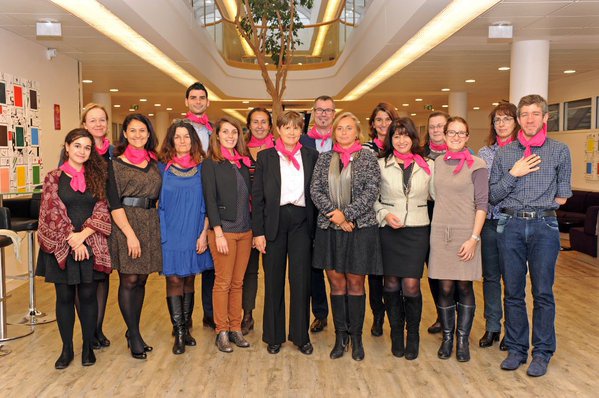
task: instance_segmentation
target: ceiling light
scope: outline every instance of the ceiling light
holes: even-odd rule
[[[443,108],[448,108],[448,105],[447,104],[443,104],[442,107]]]
[[[85,79],[81,81],[83,82],[81,83],[89,84],[93,83],[93,80]]]
[[[407,107],[411,104],[407,103],[403,103],[402,105],[403,107]]]
[[[322,21],[320,22],[320,26],[317,28],[318,30],[312,54],[314,56],[321,56],[325,38],[331,25],[327,23],[334,20],[338,13],[340,4],[342,3],[341,0],[328,0],[327,2]]]
[[[180,113],[181,116],[185,116],[188,114],[184,113]]]
[[[108,90],[111,92],[117,92],[120,90],[116,88],[112,88]]]
[[[153,115],[154,117],[154,113],[149,113],[148,116],[152,117]]]
[[[417,102],[421,102],[424,100],[421,98],[416,98],[415,101]]]
[[[395,110],[398,111],[398,109],[399,108],[395,107]]]
[[[566,74],[571,74],[576,73],[576,70],[564,70],[563,73]]]
[[[128,111],[131,112],[135,111],[135,109],[133,108],[129,108]]]
[[[116,104],[112,106],[115,108],[119,108],[122,106],[118,104]]]
[[[301,66],[304,64],[300,62],[296,65]]]
[[[171,111],[174,109],[171,107],[167,107],[166,109],[167,111]]]
[[[356,100],[369,91],[416,60],[455,33],[470,22],[499,2],[501,0],[479,0],[475,2],[468,0],[454,0],[438,14],[433,18],[385,62],[361,82],[342,99],[346,101]]]
[[[493,101],[492,106],[497,106],[500,104],[498,102],[494,102]]]
[[[147,102],[147,99],[143,98],[139,98],[141,99],[138,101],[143,102]]]
[[[474,83],[477,81],[474,79],[468,79],[464,81],[467,83]]]
[[[412,113],[409,115],[413,116],[416,116],[416,113]]]
[[[248,104],[251,102],[249,101],[245,100],[241,102],[244,104]]]
[[[366,120],[370,120],[370,118],[368,117],[366,117]]]
[[[187,87],[198,80],[143,37],[96,0],[50,0],[79,18],[100,32],[154,66],[184,86]],[[211,99],[217,101],[221,99],[212,91],[208,89],[208,94]]]
[[[156,107],[160,107],[162,105],[158,103],[157,103],[153,105]]]
[[[510,67],[506,66],[501,66],[503,67],[499,67],[498,70],[501,71],[509,71],[510,69]]]
[[[441,91],[444,92],[449,92],[450,90],[450,88],[442,88]]]
[[[480,110],[480,107],[476,106],[472,108],[474,109],[472,110]]]

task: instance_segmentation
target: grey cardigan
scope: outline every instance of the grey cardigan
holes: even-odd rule
[[[347,220],[354,222],[357,228],[361,228],[378,225],[373,205],[379,196],[381,176],[379,166],[376,158],[372,151],[367,149],[362,149],[359,156],[352,161],[352,186],[351,190],[352,198],[351,202],[344,210],[344,214]],[[330,226],[330,222],[326,215],[337,207],[332,203],[329,192],[328,177],[333,150],[320,155],[314,169],[310,191],[314,204],[318,210],[317,227],[325,230]]]

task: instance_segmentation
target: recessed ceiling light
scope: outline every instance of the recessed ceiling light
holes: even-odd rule
[[[131,112],[135,111],[135,109],[131,108],[129,108],[128,111]]]
[[[251,102],[246,100],[241,102],[244,104],[248,104]]]
[[[492,106],[497,106],[500,104],[498,102],[494,102],[493,101]]]
[[[417,102],[421,102],[424,100],[421,98],[416,98],[415,101]]]
[[[443,108],[448,108],[448,105],[447,104],[443,104],[442,107]]]
[[[149,113],[148,116],[152,117],[153,115],[154,117],[154,113]]]
[[[409,103],[403,103],[402,106],[404,107],[408,107],[409,105]]]
[[[93,80],[85,79],[81,81],[83,82],[81,83],[89,84],[93,83]]]
[[[112,106],[115,108],[119,108],[122,106],[118,104],[116,104]]]
[[[300,62],[296,65],[302,66],[304,64]]]
[[[476,106],[472,108],[474,109],[472,110],[480,110],[480,107]]]
[[[571,74],[576,73],[576,70],[564,70],[563,73],[566,74]]]
[[[188,114],[184,113],[180,113],[181,116],[185,116]]]
[[[117,92],[120,90],[116,88],[112,88],[108,90],[111,92]]]
[[[441,91],[446,92],[450,91],[450,88],[442,88]]]
[[[147,99],[143,98],[142,98],[138,101],[143,102],[147,102]]]
[[[167,107],[166,109],[167,111],[171,111],[174,109],[170,107]]]
[[[412,113],[409,115],[413,116],[416,116],[416,113]]]
[[[398,109],[396,106],[395,108],[396,112]]]
[[[507,71],[511,69],[510,67],[506,66],[501,66],[503,67],[499,67],[498,70],[501,71]]]
[[[254,108],[250,107],[247,107],[248,110],[252,110]]]
[[[265,65],[268,66],[269,64],[270,63],[266,62]]]
[[[368,117],[366,117],[366,120],[370,120],[370,118]]]
[[[155,103],[154,106],[157,107],[161,107],[161,104],[157,103]]]
[[[477,81],[474,79],[468,79],[464,81],[467,83],[474,83]]]

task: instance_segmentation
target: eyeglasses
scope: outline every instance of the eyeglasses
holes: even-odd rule
[[[453,137],[457,135],[460,138],[464,138],[468,136],[470,134],[466,131],[460,131],[448,130],[447,129],[446,134],[449,137]]]
[[[496,125],[503,124],[501,123],[506,124],[514,120],[514,118],[509,116],[505,116],[507,117],[496,117],[493,119],[493,123]]]
[[[317,115],[319,115],[324,114],[329,115],[333,114],[335,111],[335,109],[327,108],[325,109],[321,108],[318,108],[314,109],[314,110]]]
[[[429,125],[429,130],[439,129],[443,129],[445,126],[445,124],[438,124],[436,125]]]

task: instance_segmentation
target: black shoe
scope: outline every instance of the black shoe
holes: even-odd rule
[[[502,351],[507,351],[508,349],[505,343],[505,334],[504,336],[501,340],[499,345],[499,349]]]
[[[349,349],[349,335],[345,332],[336,332],[336,339],[334,347],[330,353],[330,359],[336,359],[342,357]]]
[[[373,323],[371,329],[371,334],[374,336],[379,337],[383,335],[383,327],[385,312],[383,311],[382,313],[373,315]]]
[[[214,321],[212,316],[210,316],[204,315],[202,322],[203,326],[208,327],[214,330],[215,328],[216,330],[216,325]]]
[[[92,347],[94,350],[98,350],[102,348],[100,341],[96,338],[95,337],[92,343]]]
[[[499,341],[500,332],[492,332],[486,331],[479,341],[479,345],[482,349],[483,348],[489,347],[493,345],[493,343]]]
[[[58,370],[67,368],[70,364],[74,357],[74,354],[72,350],[66,349],[63,348],[61,354],[55,363],[55,369],[59,369]]]
[[[441,332],[442,330],[441,322],[438,318],[432,325],[428,327],[427,331],[431,334],[436,334]]]
[[[142,360],[147,358],[147,355],[144,346],[144,351],[143,351],[140,353],[134,352],[132,347],[131,342],[128,335],[128,331],[126,331],[126,335],[125,335],[127,342],[127,348],[129,348],[130,349],[131,355],[133,358]]]
[[[142,337],[142,343],[144,351],[145,352],[149,352],[153,351],[153,347],[146,344],[145,341],[144,342]],[[125,337],[128,341],[129,335],[128,329],[125,334]],[[129,348],[129,345],[128,346]]]
[[[241,325],[241,330],[243,335],[247,335],[250,331],[254,329],[254,320],[252,316],[252,312],[251,311],[249,312],[244,314]]]
[[[95,364],[96,362],[96,358],[92,347],[88,344],[84,344],[82,352],[82,366],[91,366]]]
[[[268,353],[271,354],[278,354],[281,348],[281,344],[268,344],[267,349]]]
[[[310,331],[313,333],[317,333],[323,331],[326,326],[327,326],[328,322],[327,323],[327,318],[323,318],[323,319],[316,318],[312,323],[310,327]]]
[[[298,346],[299,351],[304,354],[307,355],[311,355],[313,352],[313,347],[311,343],[309,342],[302,346]]]

